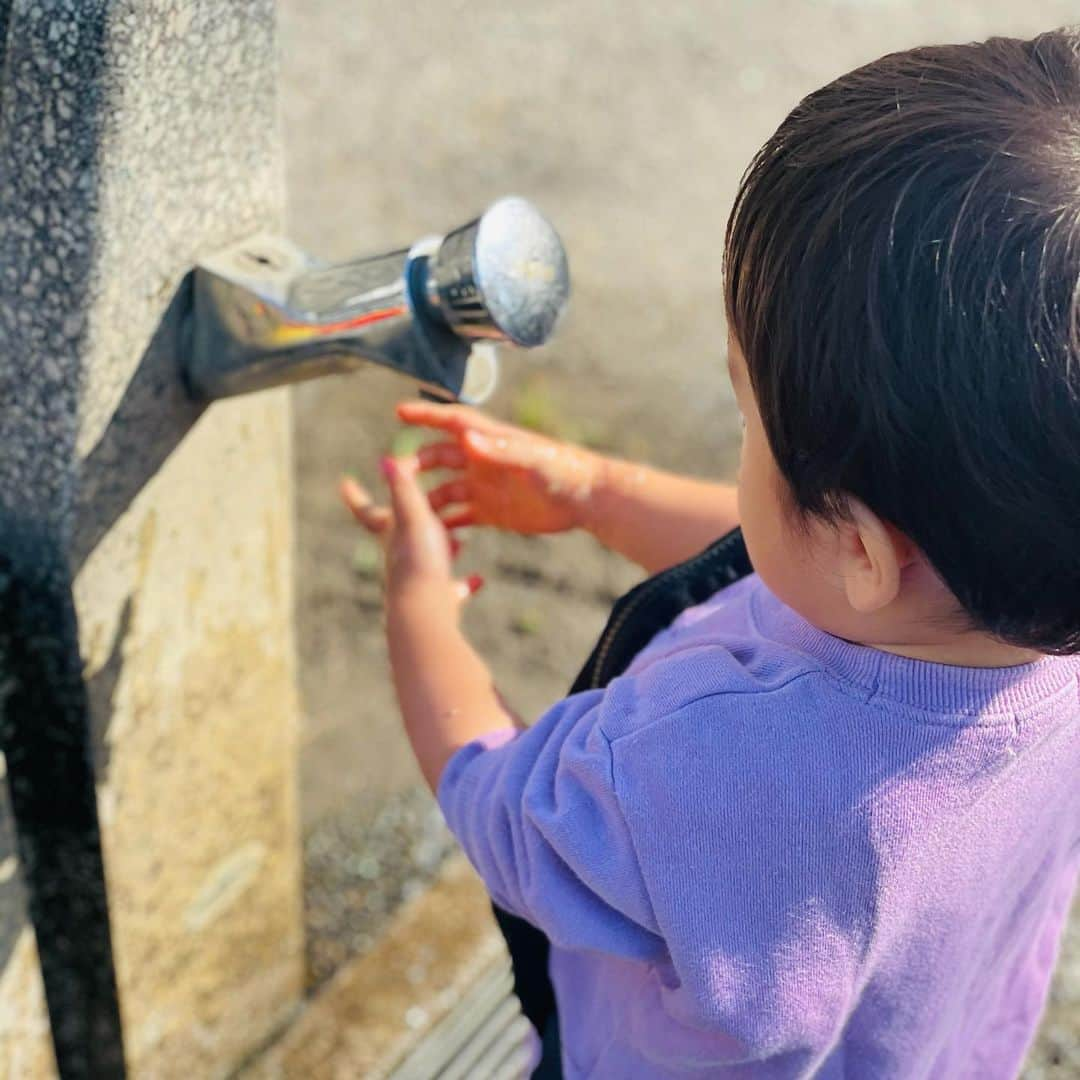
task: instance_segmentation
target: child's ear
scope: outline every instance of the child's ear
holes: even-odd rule
[[[850,496],[847,501],[847,518],[839,523],[841,570],[846,595],[851,608],[863,614],[870,614],[885,607],[898,597],[901,586],[902,570],[916,561],[916,549],[909,539],[856,498]]]

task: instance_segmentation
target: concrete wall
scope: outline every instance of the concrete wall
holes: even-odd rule
[[[222,1075],[287,1018],[299,996],[302,951],[296,832],[289,401],[280,391],[200,411],[185,399],[177,377],[186,271],[197,258],[258,229],[279,228],[282,204],[272,0],[224,4],[209,0],[43,0],[11,11],[0,110],[0,502],[9,512],[42,517],[70,552],[82,654],[93,713],[95,763],[119,988],[131,1074],[157,1077]],[[22,886],[10,852],[11,822],[0,830],[0,997],[0,1075],[44,1077],[52,1068],[33,938],[22,911]]]

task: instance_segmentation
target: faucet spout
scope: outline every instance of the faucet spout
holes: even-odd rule
[[[336,265],[320,264],[285,239],[257,236],[201,263],[194,274],[194,318],[185,376],[192,395],[207,400],[360,368],[371,362],[397,370],[442,399],[477,399],[476,384],[493,381],[491,351],[474,348],[482,340],[534,347],[549,339],[570,297],[566,256],[555,230],[527,201],[509,197],[494,204],[482,217],[443,237],[427,237],[407,249]]]

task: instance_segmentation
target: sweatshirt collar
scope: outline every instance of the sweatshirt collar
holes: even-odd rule
[[[1080,658],[1048,656],[1027,664],[1001,668],[983,668],[955,666],[908,658],[840,639],[820,630],[774,596],[760,581],[752,599],[752,612],[760,631],[767,637],[794,648],[817,662],[827,672],[873,697],[884,697],[924,711],[964,718],[973,717],[1009,716],[1036,707],[1071,687],[1075,695],[1080,671]]]

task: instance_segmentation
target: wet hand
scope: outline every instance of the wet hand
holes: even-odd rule
[[[488,525],[525,534],[561,532],[584,525],[603,458],[590,452],[490,418],[475,409],[463,406],[409,402],[398,405],[397,416],[406,423],[440,430],[449,438],[422,448],[417,455],[420,470],[446,469],[456,475],[430,492],[427,501],[449,529],[469,525]]]
[[[382,458],[381,467],[390,491],[390,507],[376,505],[368,492],[353,478],[344,478],[340,485],[341,497],[358,522],[382,544],[386,560],[386,589],[388,604],[409,594],[424,594],[424,602],[447,603],[456,608],[482,585],[481,579],[475,575],[461,581],[453,576],[452,561],[461,545],[431,507],[418,479],[420,464],[414,457]]]

